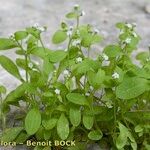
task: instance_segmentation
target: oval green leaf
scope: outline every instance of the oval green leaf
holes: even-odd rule
[[[52,42],[55,44],[58,44],[63,42],[67,39],[67,35],[66,32],[62,31],[63,30],[59,30],[55,32],[52,38]]]
[[[92,140],[100,140],[102,138],[103,134],[101,131],[95,130],[94,131],[90,131],[88,135],[88,138]]]
[[[131,78],[125,78],[121,84],[116,88],[116,96],[121,99],[131,99],[136,97],[140,95],[146,91],[148,87],[148,84],[146,79],[134,77],[129,77]]]
[[[15,141],[15,139],[23,129],[23,127],[16,127],[8,129],[4,132],[4,133],[1,139],[1,141],[8,142],[12,142],[14,139]]]
[[[19,79],[20,81],[22,77],[21,76],[17,67],[12,60],[5,56],[1,55],[0,58],[0,63],[3,68],[12,75]]]
[[[73,126],[78,126],[80,124],[81,120],[81,112],[79,107],[71,107],[69,113],[69,117],[71,122]]]
[[[0,38],[0,50],[6,50],[11,49],[17,47],[17,45],[13,40],[5,38]]]
[[[68,95],[66,96],[68,100],[69,101],[75,104],[82,105],[87,105],[88,104],[85,96],[84,96],[79,93],[68,93],[70,94],[66,94]]]
[[[28,134],[31,135],[35,134],[38,130],[40,128],[41,122],[41,115],[38,109],[33,108],[33,109],[30,110],[27,115],[25,119],[25,128]]]
[[[60,138],[63,140],[67,139],[67,138],[69,134],[69,124],[68,120],[64,114],[62,113],[57,123],[57,132]]]

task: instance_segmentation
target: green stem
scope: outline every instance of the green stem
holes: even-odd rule
[[[114,134],[116,131],[116,125],[117,121],[116,112],[116,101],[114,99]]]
[[[28,56],[27,51],[25,51],[21,44],[16,40],[16,41],[18,45],[21,49],[22,50],[25,52],[25,62],[26,66],[25,70],[26,78],[26,82],[30,81],[29,80],[28,73]]]
[[[79,17],[77,17],[77,23],[76,27],[78,30],[79,24]]]

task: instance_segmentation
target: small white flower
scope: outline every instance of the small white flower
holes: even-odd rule
[[[36,28],[40,27],[39,26],[39,23],[34,23],[33,27]]]
[[[74,7],[75,8],[79,8],[79,4],[75,4]]]
[[[73,26],[69,26],[69,30],[72,31],[73,30]]]
[[[117,79],[119,78],[119,74],[116,72],[114,72],[112,76],[112,78]]]
[[[135,37],[137,37],[137,34],[134,32],[131,34]]]
[[[98,29],[94,29],[94,33],[97,34],[99,34],[100,31]]]
[[[126,26],[131,29],[133,27],[132,24],[127,23]]]
[[[102,57],[105,61],[108,61],[109,59],[109,57],[104,53],[103,52]]]
[[[109,108],[112,108],[113,106],[111,101],[107,101],[109,102],[106,102],[106,106]]]
[[[86,95],[85,96],[89,97],[90,95],[90,93],[88,92],[84,94]]]
[[[76,62],[79,63],[83,62],[82,61],[82,59],[83,58],[80,57],[76,58]]]
[[[93,91],[94,89],[94,87],[92,86],[90,86],[90,90]]]
[[[30,63],[27,65],[31,68],[34,66],[32,65],[34,64]]]
[[[59,89],[55,89],[55,94],[60,95],[60,90]]]
[[[11,33],[10,35],[9,33],[9,38],[13,40],[15,39],[15,37],[13,33]]]
[[[44,32],[46,29],[43,27],[37,27],[38,30],[42,32]]]
[[[130,42],[131,44],[131,38],[127,38],[125,41],[125,43],[129,44]]]
[[[71,30],[68,30],[67,32],[67,36],[71,36],[73,34]]]
[[[65,69],[67,70],[64,70],[63,75],[64,73],[64,77],[70,77],[70,74],[69,70]]]
[[[124,30],[122,30],[121,29],[120,34],[124,34]]]
[[[80,44],[81,42],[81,40],[79,38],[78,40],[75,40],[72,42],[72,46],[76,46]]]
[[[81,16],[85,16],[85,11],[82,11],[80,15]]]
[[[135,22],[131,24],[135,27],[137,26],[137,23],[136,24]]]

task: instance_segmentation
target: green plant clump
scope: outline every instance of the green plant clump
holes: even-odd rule
[[[150,52],[141,52],[136,55],[136,59],[140,62],[140,66],[135,64],[131,55],[133,51],[137,49],[137,46],[140,40],[140,36],[135,31],[135,24],[123,23],[117,23],[116,26],[120,31],[117,43],[108,45],[98,54],[96,59],[91,59],[92,45],[99,43],[103,39],[98,30],[91,25],[80,25],[80,19],[85,13],[76,5],[71,12],[66,15],[67,19],[71,19],[76,21],[75,26],[70,26],[66,23],[62,22],[60,28],[53,34],[52,41],[55,44],[60,44],[66,42],[66,48],[60,48],[57,50],[51,50],[44,45],[41,35],[46,29],[46,27],[42,27],[37,24],[24,30],[15,32],[10,38],[0,38],[0,50],[9,50],[14,49],[18,57],[15,62],[3,55],[0,55],[0,65],[9,73],[20,80],[20,85],[10,92],[6,94],[6,90],[4,86],[0,85],[1,111],[1,119],[3,131],[1,138],[1,142],[12,142],[16,140],[17,144],[24,143],[28,140],[35,141],[55,141],[68,140],[75,141],[75,146],[58,146],[54,145],[50,146],[42,146],[36,145],[32,147],[36,150],[40,149],[49,150],[47,149],[81,150],[85,150],[88,144],[97,143],[103,148],[123,150],[149,150],[150,148],[150,57]],[[20,114],[15,115],[14,126],[9,127],[6,122],[7,115],[11,112],[11,106],[15,106],[20,110]],[[40,64],[32,57],[39,60]],[[25,73],[21,76],[21,71]]]

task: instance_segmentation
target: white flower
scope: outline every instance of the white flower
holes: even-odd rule
[[[103,52],[102,57],[105,61],[108,61],[109,59],[109,57],[104,53]]]
[[[107,101],[109,102],[106,102],[106,106],[109,108],[112,108],[113,106],[111,101]]]
[[[76,62],[79,63],[83,62],[82,61],[82,59],[83,58],[80,57],[76,58]]]
[[[79,38],[78,40],[75,40],[72,42],[72,46],[76,46],[80,44],[81,42],[81,40]]]
[[[133,27],[132,24],[127,23],[126,26],[131,29]]]
[[[100,32],[98,29],[94,29],[94,33],[97,34]]]
[[[125,43],[129,44],[130,42],[131,44],[131,38],[127,38],[125,41]]]
[[[34,23],[33,27],[36,28],[40,27],[39,26],[39,23]]]
[[[121,29],[120,34],[124,34],[124,30],[122,30]]]
[[[116,72],[114,72],[112,76],[112,78],[117,79],[119,78],[119,74]]]
[[[79,4],[75,4],[74,7],[75,8],[79,8]]]
[[[38,30],[42,32],[44,32],[46,29],[43,27],[37,27]]]
[[[82,11],[80,15],[81,16],[85,16],[85,11]]]
[[[90,94],[88,91],[86,94],[85,92],[85,96],[88,96],[86,97],[90,96]]]
[[[59,89],[55,89],[55,93],[58,95],[60,95],[60,90]]]
[[[34,66],[32,65],[34,64],[30,63],[27,65],[31,68]]]
[[[90,90],[93,91],[94,89],[94,87],[92,86],[90,86]]]
[[[64,73],[64,77],[70,77],[70,74],[69,70],[65,69],[67,70],[64,70],[63,75]]]
[[[137,37],[137,34],[134,32],[131,34],[135,37]]]
[[[67,31],[67,36],[71,36],[72,35],[72,31],[70,30]]]
[[[73,30],[73,26],[70,26],[69,29],[71,32]]]
[[[131,24],[135,27],[137,26],[137,23],[133,22],[135,23]]]
[[[11,33],[10,35],[9,33],[9,38],[13,40],[15,39],[15,37],[13,33]]]

